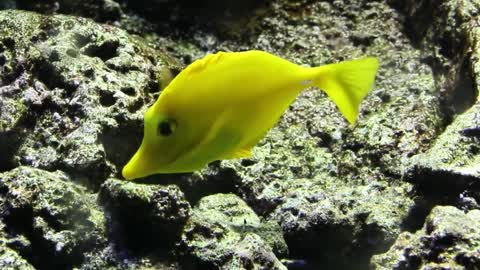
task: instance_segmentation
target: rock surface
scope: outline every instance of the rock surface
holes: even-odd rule
[[[477,0],[407,1],[338,0],[334,1],[282,0],[254,1],[129,1],[125,0],[49,1],[10,0],[0,3],[0,18],[0,250],[0,267],[34,267],[40,269],[149,269],[257,269],[351,269],[417,267],[477,267],[480,254],[456,251],[479,248],[463,238],[478,239],[478,230],[464,231],[477,222],[480,199],[479,176],[479,113],[478,86],[480,82],[479,48],[480,30],[476,22],[480,4]],[[329,99],[321,91],[309,90],[302,93],[277,124],[258,145],[251,159],[216,162],[194,174],[151,176],[136,184],[117,180],[121,168],[137,148],[141,138],[143,113],[169,81],[183,66],[208,53],[220,50],[237,51],[248,49],[266,50],[299,64],[314,66],[368,55],[380,57],[381,66],[374,87],[363,103],[360,117],[355,125],[349,126]],[[454,205],[468,213],[449,207],[434,207],[439,204]],[[401,258],[413,250],[415,256]],[[20,11],[14,8],[28,9],[37,13]],[[85,217],[81,222],[71,216]]]
[[[280,227],[276,223],[262,221],[245,202],[235,195],[231,194],[217,194],[204,197],[199,201],[185,227],[179,245],[184,257],[183,263],[186,269],[199,267],[205,269],[287,269],[280,262],[275,255],[286,256],[288,253],[288,249],[284,241]]]
[[[480,210],[476,209],[466,213],[452,206],[436,206],[427,218],[422,229],[414,233],[406,232],[401,233],[397,240],[387,253],[376,255],[372,258],[372,269],[379,269],[476,269],[480,264]]]
[[[80,263],[83,259],[84,253],[106,243],[105,221],[102,213],[95,203],[95,197],[90,194],[82,187],[71,182],[67,175],[58,171],[52,173],[29,167],[19,167],[8,172],[0,174],[0,187],[1,191],[0,210],[5,227],[3,228],[6,233],[6,245],[10,248],[15,250],[35,267],[42,269],[64,269]],[[5,249],[6,253],[11,253],[10,249]]]
[[[480,129],[480,100],[477,96],[480,77],[479,59],[480,55],[480,27],[474,25],[473,18],[480,8],[478,1],[444,1],[436,7],[429,6],[428,2],[424,1],[419,4],[407,6],[415,19],[422,14],[421,9],[431,9],[435,19],[434,23],[425,24],[420,31],[427,32],[422,42],[433,45],[440,53],[436,58],[437,63],[445,65],[449,63],[447,57],[452,57],[454,61],[444,72],[450,72],[451,82],[442,82],[446,84],[450,83],[454,86],[444,94],[451,105],[450,110],[463,113],[456,116],[427,151],[416,156],[412,159],[407,174],[411,181],[420,186],[424,193],[440,196],[447,196],[455,197],[466,191],[470,193],[480,191],[480,153],[479,149]],[[439,37],[449,41],[445,43],[439,43]],[[464,50],[458,50],[459,44],[464,44]]]
[[[85,179],[93,186],[97,186],[110,175],[114,175],[136,149],[141,138],[142,110],[145,104],[153,100],[150,92],[158,92],[158,84],[163,82],[156,77],[166,69],[159,52],[147,46],[137,38],[129,36],[126,32],[110,26],[96,24],[86,19],[62,16],[46,17],[31,13],[12,11],[2,11],[0,18],[0,31],[2,38],[0,42],[0,58],[4,60],[1,66],[0,85],[1,108],[0,152],[5,153],[1,159],[0,172],[21,164],[49,170],[61,169]],[[130,140],[133,144],[123,144]]]
[[[102,186],[99,195],[100,202],[103,204],[110,214],[111,222],[111,235],[121,239],[113,239],[121,244],[132,247],[143,250],[165,247],[170,247],[179,237],[182,228],[186,222],[190,214],[190,205],[185,199],[183,193],[179,190],[177,186],[145,185],[141,185],[129,182],[113,179],[108,179]]]
[[[6,226],[2,223],[0,223],[0,269],[11,270],[21,269],[30,270],[36,269],[30,264],[19,254],[15,250],[8,247],[8,240],[4,232]]]

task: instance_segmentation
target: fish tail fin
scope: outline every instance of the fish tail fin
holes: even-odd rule
[[[359,112],[360,103],[372,87],[379,64],[377,58],[370,57],[361,59],[348,61],[316,67],[310,69],[313,73],[313,78],[312,82],[313,86],[320,88],[334,101],[340,111],[350,124],[354,124]]]

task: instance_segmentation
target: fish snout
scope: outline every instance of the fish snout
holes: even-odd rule
[[[135,166],[131,163],[134,163],[130,161],[123,167],[122,172],[122,176],[127,180],[132,180],[141,177],[135,169]]]
[[[141,146],[139,149],[130,160],[122,169],[122,176],[127,180],[132,180],[146,176],[154,173],[150,159],[146,152],[144,150],[145,148]]]

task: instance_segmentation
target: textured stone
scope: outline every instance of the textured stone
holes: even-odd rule
[[[218,269],[286,269],[275,256],[274,252],[282,256],[287,255],[288,250],[281,234],[280,227],[275,223],[262,221],[240,198],[232,194],[216,194],[202,198],[194,209],[191,217],[188,221],[184,229],[179,246],[184,258],[180,261],[189,269],[213,268]]]
[[[69,268],[73,265],[77,265],[83,260],[84,252],[92,250],[106,243],[105,221],[102,213],[95,203],[95,197],[90,194],[82,187],[71,182],[68,176],[60,172],[49,172],[28,167],[19,167],[8,172],[0,174],[0,205],[1,219],[6,225],[4,230],[8,232],[7,245],[17,252],[36,268],[43,269],[55,268],[60,269]]]
[[[476,269],[480,264],[480,211],[477,209],[466,213],[452,206],[436,206],[427,218],[422,229],[414,233],[406,232],[401,233],[397,240],[387,253],[373,256],[371,264],[372,269],[425,269]]]
[[[107,209],[108,215],[111,219],[111,229],[113,234],[117,236],[117,241],[122,242],[127,246],[146,251],[160,247],[170,247],[178,239],[182,228],[190,214],[190,204],[186,201],[182,192],[174,185],[167,186],[155,185],[146,185],[112,179],[108,179],[102,186],[99,197],[101,202]]]
[[[4,170],[20,165],[26,165],[50,170],[59,168],[87,179],[92,186],[97,186],[110,175],[116,174],[119,167],[123,165],[138,146],[142,131],[141,127],[142,115],[147,103],[152,101],[154,92],[158,92],[158,84],[162,83],[161,74],[168,73],[160,53],[150,48],[140,38],[130,36],[124,31],[110,26],[96,24],[90,20],[64,16],[44,16],[22,11],[0,11],[0,45],[5,62],[0,68],[0,98],[2,105],[0,111],[0,150],[4,153],[0,170]],[[126,140],[133,144],[123,144]]]

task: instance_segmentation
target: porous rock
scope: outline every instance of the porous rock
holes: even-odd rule
[[[61,172],[50,172],[29,167],[19,167],[8,172],[0,173],[0,200],[1,220],[5,225],[4,229],[7,245],[10,249],[14,250],[36,268],[43,269],[65,269],[81,263],[85,253],[106,244],[105,220],[102,213],[96,204],[94,195],[88,193],[82,186],[72,183],[68,176]]]
[[[100,201],[104,205],[111,220],[111,224],[110,228],[116,242],[134,249],[146,251],[157,248],[171,248],[174,241],[178,239],[182,228],[190,215],[190,204],[185,199],[183,194],[176,185],[171,185],[167,186],[138,184],[133,182],[122,181],[117,179],[108,179],[102,186],[99,196]]]
[[[87,180],[91,186],[96,187],[110,175],[115,175],[137,148],[142,134],[142,115],[148,103],[152,102],[162,80],[160,74],[169,73],[161,53],[147,46],[146,42],[137,37],[132,37],[122,30],[106,25],[99,25],[88,19],[66,16],[45,16],[18,10],[0,11],[0,59],[4,60],[0,68],[0,140],[0,151],[5,154],[1,156],[0,172],[21,165],[51,170],[60,168]]]
[[[274,254],[285,256],[289,252],[282,236],[280,228],[276,223],[262,221],[245,202],[233,194],[217,194],[203,197],[194,208],[192,214],[183,231],[179,247],[183,258],[181,262],[189,269],[286,269]]]
[[[391,248],[384,254],[376,255],[372,258],[371,265],[372,269],[390,269],[397,270],[402,269],[406,270],[413,269],[476,269],[480,264],[480,209],[472,210],[466,213],[452,206],[436,206],[432,211],[427,218],[422,229],[414,233],[406,232],[401,233],[398,238]]]

